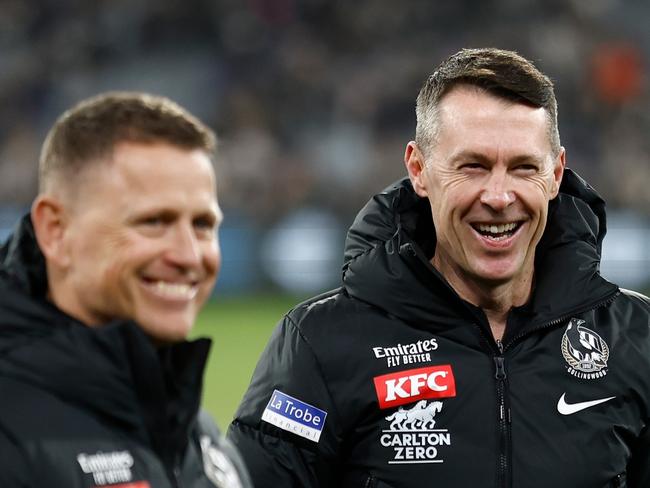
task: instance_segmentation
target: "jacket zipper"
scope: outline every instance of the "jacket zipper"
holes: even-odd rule
[[[622,488],[626,485],[624,485],[625,478],[624,474],[619,474],[614,478],[610,484],[612,488]]]
[[[500,340],[495,341],[500,354],[494,356],[498,417],[499,446],[498,453],[497,480],[497,488],[508,488],[510,485],[510,461],[511,414],[508,401],[507,382],[507,375],[505,365],[504,348]]]
[[[180,480],[180,469],[178,466],[174,466],[172,474],[173,474],[172,481],[173,488],[182,488],[182,484]]]
[[[620,290],[618,290],[610,296],[595,304],[579,309],[573,311],[560,317],[534,328],[514,337],[513,339],[506,344],[500,346],[505,350],[523,338],[529,335],[554,326],[576,315],[588,312],[607,305],[613,302],[620,294]]]
[[[181,480],[181,461],[180,456],[177,454],[173,456],[173,460],[171,468],[167,468],[167,475],[170,482],[172,488],[182,488],[183,484]]]
[[[510,484],[511,459],[511,413],[508,400],[504,351],[510,346],[528,335],[556,325],[575,315],[587,312],[612,303],[621,292],[617,290],[609,296],[594,304],[573,311],[533,329],[516,336],[505,345],[499,340],[495,340],[499,354],[494,356],[498,411],[499,435],[499,455],[497,471],[497,488],[509,488]],[[403,245],[400,249],[407,248],[411,255],[420,259],[424,264],[429,264],[427,260],[422,257],[412,245],[408,243]],[[480,334],[484,336],[488,342],[494,341],[494,336],[487,334],[483,327],[477,324]]]
[[[594,310],[613,302],[621,291],[617,292],[597,303],[581,310],[577,310],[548,322],[542,325],[517,336],[505,345],[499,340],[495,341],[499,353],[494,356],[498,411],[499,439],[499,454],[497,470],[497,488],[509,488],[511,483],[511,412],[508,401],[507,378],[504,351],[510,346],[528,335],[556,325],[568,319],[572,316]]]

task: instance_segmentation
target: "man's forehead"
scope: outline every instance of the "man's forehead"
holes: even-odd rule
[[[498,112],[516,112],[544,123],[548,117],[546,109],[542,107],[537,107],[523,101],[517,101],[503,97],[482,88],[470,85],[459,85],[448,92],[442,97],[438,105],[440,115],[449,117],[453,117],[461,114],[479,117]]]
[[[76,176],[74,184],[80,205],[90,204],[96,200],[100,203],[139,206],[153,206],[165,200],[170,205],[180,205],[210,210],[218,207],[214,169],[208,156],[202,150],[187,150],[169,145],[147,145],[127,143],[116,146],[111,155],[88,164],[85,169]]]
[[[545,156],[552,150],[549,135],[549,120],[545,109],[503,99],[486,92],[462,88],[449,93],[439,107],[440,122],[438,144],[451,144],[455,146],[454,152],[463,151],[481,153],[492,151],[498,146],[507,147],[515,152],[515,157],[530,155]]]
[[[144,143],[126,141],[116,145],[108,162],[108,167],[119,167],[123,175],[149,183],[155,183],[158,176],[174,175],[177,179],[179,185],[190,179],[215,184],[215,174],[212,161],[206,152],[201,149],[187,148],[164,142]]]

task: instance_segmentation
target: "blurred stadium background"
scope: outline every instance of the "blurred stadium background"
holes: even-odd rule
[[[650,55],[650,3],[646,0],[504,0],[414,1],[360,0],[355,2],[316,0],[31,0],[0,0],[0,239],[9,234],[17,217],[28,208],[37,187],[36,161],[43,136],[60,112],[82,98],[109,89],[144,90],[172,97],[216,129],[220,138],[218,173],[220,200],[227,216],[220,234],[225,263],[213,300],[202,316],[194,334],[214,336],[215,344],[206,382],[205,406],[226,426],[248,381],[255,362],[272,328],[285,310],[301,298],[338,284],[344,234],[357,209],[376,191],[403,175],[403,148],[415,130],[414,101],[422,81],[443,58],[463,47],[493,46],[517,50],[534,61],[556,81],[560,113],[560,129],[569,164],[596,187],[609,203],[609,233],[604,245],[603,274],[626,287],[650,291],[650,96],[648,74]]]

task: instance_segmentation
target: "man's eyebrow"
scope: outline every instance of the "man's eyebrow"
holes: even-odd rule
[[[483,163],[492,162],[492,159],[484,154],[477,151],[469,150],[463,150],[451,156],[451,161],[456,162],[471,160]],[[531,163],[541,164],[545,161],[542,156],[535,154],[520,154],[513,157],[507,161],[511,164],[524,163],[528,162]]]
[[[491,160],[490,158],[479,152],[470,150],[463,150],[451,156],[451,161],[456,162],[470,160],[481,162],[490,162]]]
[[[538,155],[534,154],[525,154],[521,155],[518,155],[510,159],[511,164],[530,163],[534,163],[538,165],[542,165],[544,161],[544,158]]]
[[[206,210],[198,211],[192,214],[192,220],[196,221],[197,220],[205,220],[209,221],[212,225],[217,226],[221,224],[223,217],[221,212],[210,209],[211,210]]]
[[[138,218],[155,216],[165,218],[173,218],[179,213],[172,208],[161,206],[152,206],[150,207],[136,208],[132,209],[131,217],[136,219]]]

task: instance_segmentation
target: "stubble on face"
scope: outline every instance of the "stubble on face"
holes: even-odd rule
[[[430,201],[438,242],[432,264],[440,271],[461,296],[478,305],[496,299],[522,304],[528,299],[532,285],[535,248],[544,230],[549,200],[555,196],[564,159],[563,153],[556,159],[552,157],[548,132],[548,119],[544,110],[500,99],[490,94],[471,88],[457,88],[444,97],[439,107],[440,123],[438,140],[430,149],[420,177],[423,193]],[[491,232],[503,229],[502,233]]]

